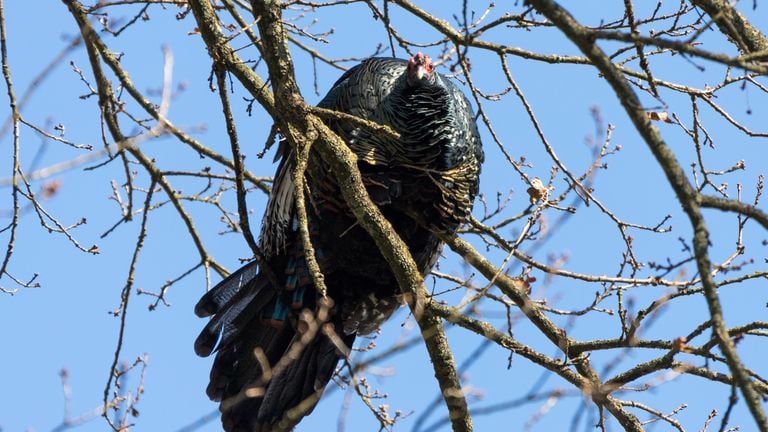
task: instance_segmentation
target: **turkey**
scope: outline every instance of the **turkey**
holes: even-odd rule
[[[206,356],[216,353],[206,394],[219,402],[224,430],[249,432],[288,429],[313,408],[333,374],[339,360],[348,355],[356,336],[372,333],[403,303],[394,274],[371,238],[357,222],[342,197],[330,167],[313,151],[306,171],[308,228],[328,291],[325,299],[316,292],[305,258],[295,210],[295,190],[291,175],[295,161],[290,145],[282,141],[276,158],[280,160],[262,224],[260,243],[268,271],[252,261],[225,279],[203,296],[194,309],[199,317],[212,317],[195,342],[196,354]],[[430,58],[420,53],[407,60],[392,58],[371,58],[345,72],[318,105],[386,125],[400,134],[399,139],[377,134],[345,120],[327,120],[328,126],[339,135],[358,156],[358,165],[369,194],[408,246],[422,274],[429,272],[443,246],[435,233],[453,233],[468,216],[477,191],[483,152],[473,112],[466,97],[449,79],[436,72]]]

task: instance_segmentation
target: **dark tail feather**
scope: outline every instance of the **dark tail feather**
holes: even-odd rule
[[[310,414],[323,390],[332,377],[339,359],[347,354],[354,340],[355,335],[342,335],[340,323],[334,325],[340,340],[347,346],[342,353],[331,339],[320,332],[306,345],[296,359],[280,370],[266,382],[260,362],[253,353],[257,346],[261,348],[272,369],[276,366],[282,357],[288,353],[293,342],[299,339],[291,326],[287,324],[279,328],[261,325],[252,322],[246,332],[239,336],[237,349],[222,348],[212,369],[209,395],[222,397],[222,422],[226,431],[266,431],[282,419],[287,412],[303,403],[309,404],[308,408],[302,411],[303,415]]]
[[[234,296],[241,292],[243,288],[256,278],[258,273],[258,267],[256,261],[252,261],[241,268],[219,283],[202,297],[195,306],[195,314],[200,317],[206,317],[218,313],[225,305],[231,301]]]
[[[227,432],[267,432],[288,413],[299,405],[302,416],[308,414],[313,408],[333,374],[339,359],[347,354],[355,336],[343,334],[340,314],[331,312],[332,305],[320,305],[298,242],[295,250],[288,254],[284,263],[285,280],[280,287],[273,286],[265,275],[259,273],[255,263],[249,264],[231,275],[203,296],[194,309],[199,316],[213,316],[195,341],[195,351],[203,357],[217,351],[211,371],[207,394],[212,399],[221,401],[222,423]],[[309,324],[302,321],[303,310],[318,310],[324,323],[329,315],[331,320],[325,324],[337,333],[332,338],[318,330],[311,339],[306,337],[311,333],[297,333],[296,328],[305,329]],[[288,428],[301,417],[292,420]]]
[[[266,385],[262,382],[262,363],[266,360],[270,366],[277,362],[294,336],[293,329],[288,325],[278,328],[261,324],[258,316],[243,329],[237,339],[228,345],[223,345],[218,352],[211,370],[210,382],[206,392],[211,399],[222,401],[223,411],[228,405],[237,404],[240,398],[252,387],[251,391],[259,393],[258,387]],[[259,353],[262,357],[256,355],[257,349],[261,349]],[[255,409],[251,417],[255,417]]]
[[[216,346],[225,346],[244,329],[247,324],[273,299],[276,291],[271,287],[266,277],[262,275],[242,270],[255,270],[255,265],[248,265],[221,282],[204,296],[198,303],[196,307],[196,313],[213,311],[214,315],[204,328],[196,339],[194,347],[197,354],[201,356],[207,356],[211,354]],[[225,301],[224,305],[219,303]]]
[[[258,287],[254,292],[240,298],[233,299],[233,304],[223,312],[216,315],[208,322],[195,341],[194,348],[197,354],[204,357],[210,355],[217,346],[222,347],[228,345],[272,299],[273,295],[261,292],[264,287]]]

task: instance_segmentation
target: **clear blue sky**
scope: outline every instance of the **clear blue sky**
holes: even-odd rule
[[[31,210],[24,211],[11,270],[21,280],[39,273],[40,289],[22,289],[14,296],[0,295],[0,431],[52,431],[65,413],[59,371],[67,369],[72,390],[71,411],[73,418],[99,406],[116,343],[119,321],[108,312],[118,307],[140,221],[120,226],[104,240],[99,237],[119,219],[118,205],[109,199],[112,180],[122,181],[122,168],[115,164],[94,171],[73,170],[54,177],[61,185],[57,195],[43,204],[66,226],[86,217],[88,223],[72,232],[85,247],[96,244],[102,253],[94,256],[77,251],[64,237],[47,233]],[[613,141],[623,149],[608,160],[609,170],[599,173],[595,194],[619,216],[629,222],[654,225],[671,213],[672,234],[633,233],[642,262],[685,258],[677,237],[690,238],[690,228],[662,174],[605,83],[587,66],[551,65],[510,57],[510,66],[560,157],[573,172],[580,173],[591,163],[587,139],[596,133],[589,109],[597,106],[605,123],[615,125]],[[121,359],[129,363],[146,352],[149,359],[135,431],[175,431],[217,409],[204,395],[211,360],[195,357],[191,344],[204,323],[193,315],[193,306],[205,289],[204,273],[198,270],[171,288],[167,298],[172,306],[147,310],[154,298],[132,295],[127,316],[128,326]],[[174,99],[168,117],[213,149],[227,155],[229,147],[216,94],[207,90],[210,62],[200,36],[187,34],[196,28],[192,16],[177,22],[175,6],[152,6],[149,21],[137,23],[118,38],[105,38],[113,50],[124,53],[122,63],[142,92],[161,88],[162,46],[168,46],[174,54],[173,83],[185,86]],[[78,31],[62,2],[4,1],[10,64],[17,96],[24,93],[31,81]],[[69,64],[70,59],[90,79],[88,60],[82,48],[70,53],[33,95],[22,115],[39,126],[64,123],[68,139],[101,147],[96,98],[77,99],[88,91]],[[623,241],[609,219],[592,206],[561,222],[565,225],[533,255],[545,263],[548,257],[568,254],[567,269],[600,275],[617,273]],[[196,264],[198,256],[177,214],[169,205],[151,214],[146,247],[139,259],[135,286],[151,292]],[[419,345],[378,365],[369,377],[372,385],[388,395],[382,403],[412,414],[395,429],[409,431],[438,391],[424,347]],[[517,355],[507,370],[507,352],[492,344],[465,375],[465,386],[475,390],[470,400],[475,409],[522,397],[542,379],[542,371]],[[768,164],[765,139],[750,140],[705,108],[701,114],[718,147],[705,152],[709,169],[723,169],[744,158],[748,168],[727,180],[745,182],[745,196],[752,199],[755,180]],[[509,152],[530,162],[529,175],[547,178],[551,164],[517,98],[510,94],[500,103],[485,103],[497,131]],[[324,10],[315,29],[335,28],[329,45],[316,44],[330,57],[366,56],[387,37],[364,5],[355,5],[348,16]],[[690,406],[677,417],[689,430],[699,430],[711,408],[723,409],[728,393],[703,380],[688,378],[636,397],[669,412],[685,401]],[[257,160],[271,123],[260,112],[249,118],[238,85],[232,101],[249,168],[259,175],[272,175],[272,154]],[[232,271],[250,252],[238,235],[218,235],[224,227],[210,207],[189,203],[209,250]],[[511,215],[526,207],[525,187],[482,127],[487,157],[481,186],[492,202],[497,190],[514,190]],[[588,305],[597,287],[564,279],[548,280],[536,271],[533,298],[547,298],[554,307],[579,309]],[[729,324],[734,325],[765,316],[766,286],[752,283],[722,293]],[[646,336],[663,338],[690,332],[706,313],[704,299],[692,296],[659,317]],[[84,152],[43,140],[27,127],[22,128],[22,161],[27,171],[72,159]],[[734,87],[717,100],[751,128],[764,131],[768,98],[753,89],[742,91]],[[684,59],[650,60],[664,78],[702,87],[720,81],[723,69],[698,59],[704,73]],[[488,38],[544,53],[576,54],[577,50],[554,31],[490,33]],[[163,167],[196,170],[211,164],[170,138],[147,142],[141,147]],[[476,431],[520,430],[543,402],[475,418]],[[335,430],[344,392],[334,388],[297,431]],[[474,80],[488,93],[506,88],[495,55],[471,51]],[[712,231],[714,261],[723,260],[732,250],[737,225],[734,218],[707,211]],[[617,318],[597,313],[578,319],[571,335],[580,340],[618,336]],[[562,398],[532,430],[568,430],[582,398],[573,396]],[[381,348],[419,334],[403,309],[384,328],[376,344]],[[696,159],[689,140],[676,125],[658,124],[685,167]],[[460,365],[473,355],[481,340],[461,329],[449,327],[448,336]],[[622,2],[592,2],[576,16],[597,25],[600,16],[621,17]],[[376,430],[376,423],[355,396],[348,415],[347,431]],[[298,76],[307,101],[319,101],[313,89],[313,68],[309,57],[295,51]],[[557,352],[523,320],[514,329],[515,337],[551,355]],[[412,39],[420,42],[433,41],[436,35],[399,13],[393,16]],[[663,95],[669,109],[690,125],[689,98],[668,92]],[[765,257],[764,232],[749,224],[745,236],[750,256]],[[0,136],[0,179],[10,175],[11,136]],[[667,291],[647,286],[630,292],[640,308]],[[322,95],[341,72],[318,63],[318,88]],[[743,9],[759,28],[768,29],[765,5],[752,12],[751,5]],[[742,405],[732,413],[732,423],[750,431],[753,425]],[[0,186],[0,216],[5,226],[10,205],[10,188]],[[705,49],[735,52],[714,35],[704,34]],[[249,197],[256,226],[266,200],[256,191]],[[452,257],[441,270],[462,276],[473,272]],[[752,338],[739,347],[753,364],[761,348]],[[614,373],[655,354],[634,350]],[[487,304],[485,318],[501,326],[505,319],[498,307]],[[77,428],[81,431],[106,431],[104,420],[98,419]],[[176,186],[188,192],[203,188],[201,183],[181,182]],[[546,388],[571,388],[548,374]],[[440,298],[455,305],[464,292],[454,292]],[[598,352],[591,357],[597,366],[611,358]],[[8,118],[8,107],[2,93],[0,119]],[[198,430],[220,430],[217,418]],[[135,389],[138,374],[130,374],[126,388]],[[33,168],[32,161],[41,145],[48,146]],[[660,103],[644,96],[643,103],[655,110]],[[112,9],[116,18],[137,8]],[[448,11],[460,8],[460,1],[445,2]],[[583,416],[577,430],[591,430]],[[141,172],[137,183],[146,187],[148,178]],[[222,201],[234,210],[231,192]],[[523,225],[517,223],[502,234],[510,235]],[[752,272],[765,265],[760,261],[747,269]],[[427,424],[445,413],[442,406]],[[558,323],[568,327],[568,318],[555,318]],[[436,11],[451,22],[451,12]],[[438,47],[424,50],[437,57]],[[495,264],[505,257],[492,253]],[[615,309],[615,299],[603,305]],[[554,185],[563,190],[561,176]]]

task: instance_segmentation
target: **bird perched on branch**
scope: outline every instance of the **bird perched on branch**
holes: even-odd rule
[[[325,298],[318,293],[308,266],[295,207],[296,194],[292,174],[296,162],[294,152],[285,141],[277,152],[280,159],[263,221],[259,245],[265,258],[263,267],[252,261],[228,277],[203,296],[194,310],[199,317],[212,317],[195,342],[196,353],[205,357],[216,351],[207,392],[210,398],[220,401],[224,430],[249,432],[288,429],[313,408],[341,358],[347,356],[356,336],[374,332],[403,302],[395,276],[372,239],[358,223],[343,198],[331,168],[314,152],[310,153],[305,188],[310,238],[328,291]],[[483,154],[473,112],[466,97],[448,78],[437,73],[430,58],[420,53],[407,60],[392,58],[371,58],[345,72],[318,106],[388,126],[398,134],[384,134],[340,116],[325,121],[358,156],[358,166],[369,195],[407,245],[422,274],[429,272],[443,246],[436,233],[453,233],[469,215],[476,194]]]

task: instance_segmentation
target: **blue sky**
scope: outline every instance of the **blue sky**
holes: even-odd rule
[[[102,253],[94,256],[77,251],[64,237],[47,233],[32,211],[24,211],[10,271],[23,280],[37,273],[41,289],[20,289],[15,296],[0,295],[0,431],[50,431],[62,422],[64,407],[59,371],[67,369],[72,390],[71,411],[73,418],[99,406],[116,343],[119,321],[108,312],[118,307],[139,225],[139,218],[100,238],[120,217],[109,182],[122,180],[122,168],[115,164],[95,170],[78,169],[53,176],[61,185],[57,195],[43,204],[66,226],[86,217],[87,223],[72,232],[85,247],[96,243]],[[632,232],[641,262],[684,258],[678,237],[690,239],[690,227],[660,170],[606,85],[589,66],[546,64],[509,56],[509,65],[559,156],[572,171],[579,174],[592,162],[587,141],[596,134],[590,110],[596,106],[604,122],[614,125],[613,142],[623,147],[597,177],[595,195],[623,220],[653,226],[670,213],[673,231],[667,235]],[[135,431],[176,431],[217,409],[204,395],[210,360],[196,357],[191,344],[204,323],[191,312],[205,288],[205,275],[198,270],[172,287],[167,296],[170,306],[149,310],[153,297],[133,295],[127,315],[128,327],[120,359],[129,363],[145,353],[149,358]],[[174,98],[168,117],[217,152],[229,153],[217,95],[207,89],[210,61],[191,16],[177,22],[175,6],[152,6],[149,21],[137,23],[118,38],[104,37],[113,50],[124,53],[122,63],[142,92],[161,88],[164,45],[174,54],[173,84],[185,87]],[[10,64],[17,96],[26,91],[31,81],[78,31],[63,3],[53,2],[42,11],[36,2],[4,1]],[[546,380],[544,388],[574,389],[516,355],[508,370],[506,352],[493,344],[477,355],[481,340],[461,329],[449,327],[447,333],[459,365],[471,357],[477,360],[464,376],[473,409],[520,398]],[[78,99],[88,91],[68,62],[90,73],[84,49],[77,49],[43,82],[21,114],[36,125],[65,124],[67,139],[101,147],[96,98]],[[612,222],[591,205],[560,221],[552,211],[546,221],[564,225],[535,251],[534,257],[542,261],[567,254],[565,269],[608,276],[617,273],[623,242]],[[178,216],[169,205],[151,213],[146,246],[139,259],[135,286],[151,292],[195,265],[198,255]],[[411,415],[395,428],[410,431],[438,391],[424,347],[418,345],[379,364],[369,377],[371,384],[389,396],[381,402]],[[764,139],[750,139],[703,106],[701,118],[715,140],[716,149],[704,149],[705,164],[712,170],[724,169],[743,158],[748,168],[727,178],[728,183],[744,182],[744,197],[753,198],[756,179],[768,162]],[[316,30],[334,27],[331,44],[314,44],[330,57],[366,56],[387,37],[365,6],[355,5],[342,15],[332,9],[318,12]],[[668,413],[685,401],[689,407],[676,417],[690,430],[699,430],[711,409],[725,407],[729,391],[702,380],[687,377],[634,397]],[[506,150],[531,162],[527,174],[547,179],[551,164],[516,96],[508,95],[499,103],[484,103]],[[272,153],[257,159],[271,124],[260,111],[248,117],[243,89],[236,85],[233,105],[249,168],[259,175],[272,175]],[[231,271],[250,253],[241,236],[219,233],[224,227],[211,207],[188,203],[209,250]],[[526,208],[525,186],[481,127],[487,156],[481,186],[492,202],[497,190],[513,192],[509,215]],[[693,295],[661,314],[644,335],[650,339],[691,332],[707,312],[703,297]],[[547,298],[555,307],[579,309],[589,304],[597,287],[560,277],[546,283],[544,274],[534,272],[533,298]],[[729,326],[765,317],[765,284],[747,283],[721,291]],[[723,68],[704,61],[677,58],[650,59],[660,77],[702,87],[722,80]],[[756,90],[731,87],[716,100],[752,129],[764,131],[768,97]],[[576,48],[553,30],[490,32],[486,38],[545,53],[577,54]],[[168,137],[147,142],[141,147],[163,167],[196,170],[211,164]],[[40,139],[31,129],[22,127],[22,161],[27,170],[41,145],[46,147],[36,169],[73,158],[84,152]],[[294,50],[298,76],[306,100],[316,103],[338,76],[340,71],[317,64],[318,96],[313,90],[313,66],[308,56]],[[474,418],[476,430],[522,430],[543,402]],[[345,392],[335,388],[299,426],[299,431],[335,430]],[[707,210],[716,263],[732,253],[736,230],[735,217]],[[471,50],[474,80],[489,94],[506,88],[496,56]],[[578,339],[618,337],[617,317],[594,313],[576,320],[570,335]],[[563,398],[532,426],[533,430],[568,430],[582,399],[574,395]],[[376,343],[380,349],[419,334],[403,309],[383,329]],[[692,144],[679,126],[658,123],[664,137],[686,167],[696,159]],[[748,256],[758,259],[746,271],[764,269],[766,232],[749,223],[744,234]],[[621,17],[622,2],[592,2],[573,13],[587,23],[598,24],[600,16]],[[348,412],[347,431],[375,430],[376,422],[355,396]],[[513,329],[517,339],[553,356],[557,351],[523,319]],[[419,42],[435,40],[435,33],[395,10],[392,17],[408,36]],[[689,97],[664,91],[663,102],[687,124],[692,120]],[[755,362],[765,342],[749,337],[738,347],[749,363],[765,375],[765,365]],[[667,292],[663,287],[639,287],[629,293],[638,309]],[[735,53],[714,31],[701,36],[707,50]],[[660,353],[636,350],[629,353],[613,373]],[[256,191],[249,196],[253,225],[257,225],[266,199]],[[443,271],[466,276],[473,273],[448,252]],[[759,28],[768,29],[768,13],[745,4],[744,10]],[[505,318],[497,306],[482,304],[484,318],[502,327]],[[732,425],[753,426],[743,405],[732,413]],[[0,206],[4,226],[10,206],[10,189],[2,186]],[[99,418],[77,428],[82,431],[104,431],[106,424]],[[202,189],[203,183],[171,179],[186,192]],[[448,21],[460,2],[452,1],[436,12]],[[614,354],[593,353],[595,365],[611,363]],[[10,134],[0,137],[0,154],[10,155]],[[10,175],[10,157],[1,158],[0,179]],[[455,305],[464,294],[455,291],[440,298]],[[131,15],[135,7],[113,9],[114,18]],[[664,111],[659,102],[642,94],[649,109]],[[596,415],[593,409],[579,421],[577,430],[589,430],[587,417]],[[235,209],[233,193],[223,196],[222,205]],[[131,373],[126,387],[134,391],[139,374]],[[218,431],[218,419],[197,430]],[[570,328],[569,317],[555,317],[556,323]],[[137,184],[147,186],[147,176],[139,170]],[[502,233],[510,236],[522,226],[519,222]],[[426,425],[444,416],[442,405]],[[1,102],[0,118],[8,117],[7,103]],[[555,183],[558,193],[564,185],[561,175]],[[496,265],[505,257],[490,253]],[[562,2],[567,7],[577,8],[578,2]],[[437,57],[438,48],[423,49]],[[604,307],[616,308],[614,299]]]

